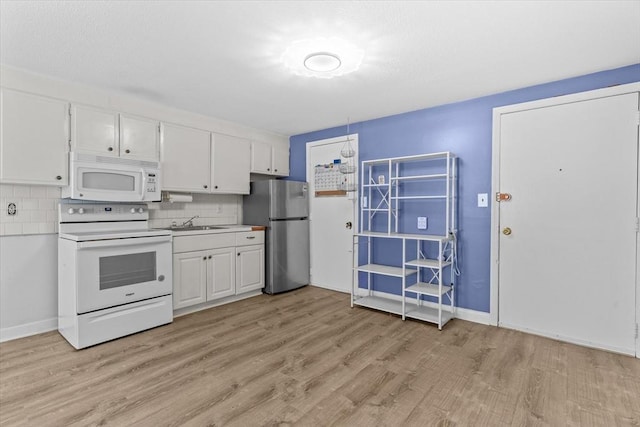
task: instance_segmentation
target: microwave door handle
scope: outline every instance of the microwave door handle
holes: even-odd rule
[[[147,185],[147,177],[144,169],[142,168],[141,167],[140,172],[142,176],[142,180],[139,197],[139,200],[142,201],[144,200],[145,190],[145,189]]]

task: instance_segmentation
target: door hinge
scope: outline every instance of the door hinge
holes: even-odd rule
[[[636,233],[640,232],[640,217],[636,217],[635,221],[635,225]]]
[[[511,200],[512,197],[510,193],[505,193],[497,192],[495,198],[496,202],[508,201]]]
[[[638,339],[639,337],[639,325],[640,324],[636,323],[635,328],[635,338]]]

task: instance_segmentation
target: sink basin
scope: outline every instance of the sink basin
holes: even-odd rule
[[[168,227],[167,229],[174,231],[197,231],[208,230],[225,229],[228,227],[220,226],[200,225],[202,226],[176,226]]]

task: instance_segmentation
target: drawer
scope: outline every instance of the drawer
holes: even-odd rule
[[[259,245],[264,244],[264,231],[250,231],[246,232],[239,232],[235,233],[236,237],[235,245],[238,246],[255,245]]]
[[[173,253],[179,253],[193,251],[215,249],[219,248],[232,247],[236,246],[236,233],[231,232],[229,233],[221,233],[201,234],[190,236],[174,236],[173,241]]]

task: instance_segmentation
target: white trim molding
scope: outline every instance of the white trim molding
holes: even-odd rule
[[[58,318],[52,318],[16,326],[4,328],[0,328],[0,342],[4,342],[29,336],[57,330],[58,326]]]

